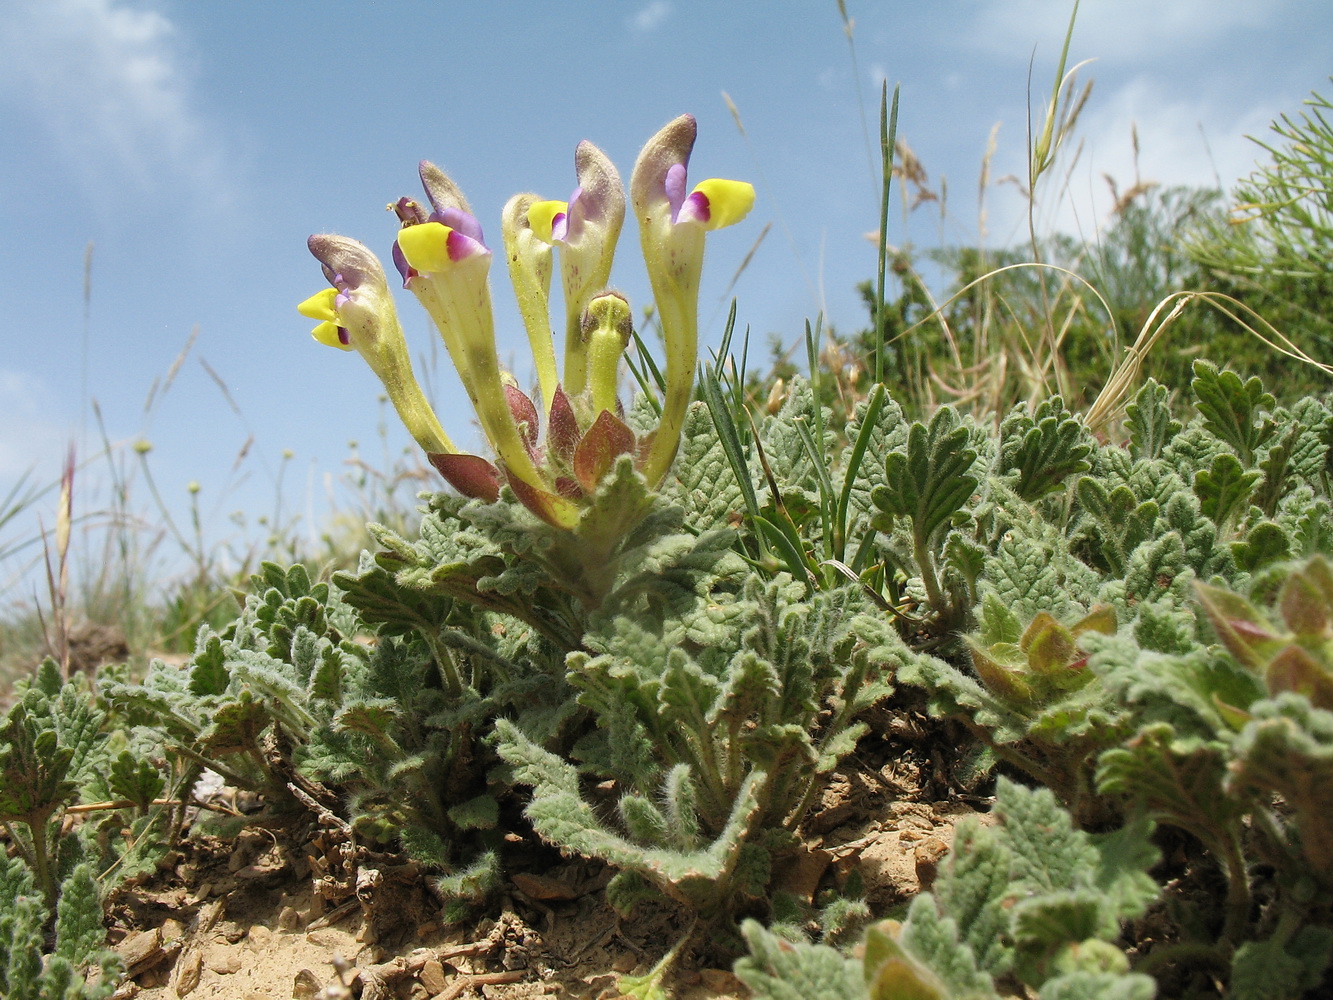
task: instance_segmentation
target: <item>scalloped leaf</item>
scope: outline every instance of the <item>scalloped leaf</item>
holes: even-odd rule
[[[910,427],[906,450],[890,452],[886,460],[885,484],[873,488],[871,497],[876,506],[886,513],[907,518],[912,522],[914,536],[924,544],[933,544],[936,535],[967,503],[980,481],[969,472],[976,463],[977,451],[970,446],[971,434],[951,407],[944,407],[936,412],[928,427],[918,422]]]
[[[1266,414],[1276,406],[1274,397],[1263,390],[1260,378],[1252,377],[1243,382],[1234,371],[1221,370],[1208,361],[1196,360],[1193,364],[1194,377],[1190,385],[1196,399],[1196,405],[1207,429],[1233,448],[1246,468],[1254,464],[1256,453],[1273,435],[1276,425]]]

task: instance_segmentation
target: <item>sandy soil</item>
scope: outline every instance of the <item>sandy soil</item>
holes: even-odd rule
[[[484,997],[493,1000],[563,997],[603,1000],[619,996],[618,976],[644,974],[690,929],[688,916],[674,908],[642,906],[624,921],[607,905],[602,890],[613,873],[595,861],[562,858],[527,832],[513,834],[505,890],[475,923],[445,927],[427,877],[403,857],[373,852],[353,841],[336,817],[310,812],[276,825],[257,819],[232,838],[194,834],[145,882],[121,888],[111,903],[111,940],[125,959],[130,975],[117,995],[120,1000],[284,1000]],[[958,798],[940,800],[943,735],[919,719],[884,718],[884,737],[871,739],[833,780],[804,827],[804,847],[775,873],[782,888],[808,900],[859,872],[873,913],[884,916],[928,885],[948,848],[956,821],[974,810]],[[682,1000],[741,997],[747,993],[727,969],[726,957],[710,956],[701,944],[674,965],[672,986]]]

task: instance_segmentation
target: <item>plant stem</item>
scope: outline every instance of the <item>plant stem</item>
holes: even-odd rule
[[[1175,962],[1187,962],[1225,968],[1228,962],[1216,945],[1190,942],[1183,942],[1157,948],[1133,966],[1133,971],[1141,974],[1153,976],[1163,967]]]
[[[49,912],[54,912],[56,907],[58,892],[51,868],[47,842],[46,827],[50,813],[45,813],[28,821],[29,829],[31,833],[33,870],[39,887],[43,893]]]
[[[436,662],[441,679],[450,698],[455,701],[461,697],[463,688],[451,651],[441,642],[438,633],[430,629],[423,629],[422,634],[426,638]]]
[[[1232,828],[1224,840],[1219,841],[1217,845],[1224,860],[1228,882],[1226,901],[1226,913],[1223,930],[1223,940],[1233,945],[1239,942],[1248,919],[1251,903],[1251,896],[1244,856],[1236,831]]]
[[[944,616],[949,610],[945,603],[936,573],[932,554],[926,539],[918,533],[914,531],[914,556],[919,568],[930,605],[939,615]]]

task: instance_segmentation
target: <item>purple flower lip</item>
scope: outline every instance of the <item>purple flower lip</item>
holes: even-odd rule
[[[567,203],[567,211],[557,216],[557,222],[553,226],[553,235],[557,234],[557,226],[559,226],[558,239],[569,241],[576,241],[584,228],[584,220],[590,215],[596,213],[597,208],[592,199],[584,196],[584,190],[581,185],[575,189]]]
[[[399,272],[402,279],[403,288],[408,288],[410,279],[419,276],[419,272],[409,266],[396,241],[395,241],[391,250],[391,257],[396,268]]]
[[[631,198],[636,214],[641,218],[657,216],[661,202],[666,201],[670,210],[670,218],[673,223],[686,195],[686,170],[697,134],[697,123],[693,116],[686,114],[671,121],[651,139],[641,152],[635,166],[630,185]]]
[[[475,216],[461,209],[453,207],[446,207],[430,214],[428,221],[437,222],[485,247],[485,242],[481,226]]]
[[[446,245],[451,260],[457,262],[480,253],[489,253],[488,249],[480,238],[480,228],[477,227],[478,238],[474,238],[458,228],[451,228]]]
[[[668,168],[664,180],[664,189],[671,211],[671,219],[673,223],[677,221],[681,207],[686,199],[687,169],[684,163],[676,163]]]
[[[335,308],[341,310],[351,301],[346,284],[342,279],[342,275],[335,275],[331,283],[339,290],[335,300]],[[340,325],[337,329],[337,335],[341,344],[345,346],[351,346],[350,333],[348,328]]]

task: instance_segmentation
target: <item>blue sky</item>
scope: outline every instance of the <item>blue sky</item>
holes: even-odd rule
[[[855,61],[835,1],[744,3],[689,0],[452,3],[231,0],[0,0],[0,258],[8,303],[0,315],[0,494],[26,470],[52,481],[70,441],[87,457],[99,447],[89,408],[95,399],[113,442],[151,441],[154,476],[169,504],[182,506],[192,480],[220,535],[232,509],[268,510],[286,451],[285,502],[318,530],[327,480],[340,475],[351,439],[375,454],[378,385],[358,358],[318,346],[293,306],[323,284],[303,243],[313,231],[351,234],[386,256],[395,224],[383,207],[401,194],[419,195],[414,166],[423,157],[441,164],[465,190],[495,246],[503,202],[521,189],[565,199],[573,187],[572,152],[581,138],[598,143],[628,176],[640,144],[677,113],[692,111],[701,126],[690,174],[753,180],[759,200],[746,223],[710,236],[701,309],[706,343],[716,343],[729,279],[766,224],[774,226],[732,291],[755,341],[792,340],[817,312],[847,331],[865,321],[854,287],[873,273],[876,193],[864,128],[876,129],[879,81],[902,82],[900,131],[938,188],[947,177],[948,219],[929,206],[890,223],[894,243],[976,243],[978,171],[995,126],[994,180],[1023,171],[1029,65],[1035,114],[1048,93],[1070,7],[1066,0],[978,0],[928,3],[849,1]],[[1084,0],[1070,55],[1095,82],[1066,201],[1042,206],[1042,226],[1094,234],[1110,201],[1103,174],[1134,182],[1131,128],[1138,128],[1142,179],[1229,187],[1261,154],[1247,139],[1328,81],[1333,4],[1313,0]],[[526,349],[502,267],[492,272],[502,356],[527,380]],[[986,242],[1005,246],[1019,237],[1023,209],[1011,184],[988,189]],[[476,439],[447,365],[432,384],[443,424],[460,443]],[[640,308],[647,302],[636,231],[627,223],[613,279]],[[408,295],[399,304],[414,351],[429,352],[435,334]],[[198,337],[170,387],[145,414],[144,401],[197,327]],[[79,495],[91,510],[106,493],[94,466]],[[5,537],[35,531],[35,517],[0,530]],[[91,286],[85,314],[84,256],[92,243]],[[742,135],[723,95],[739,110]]]

